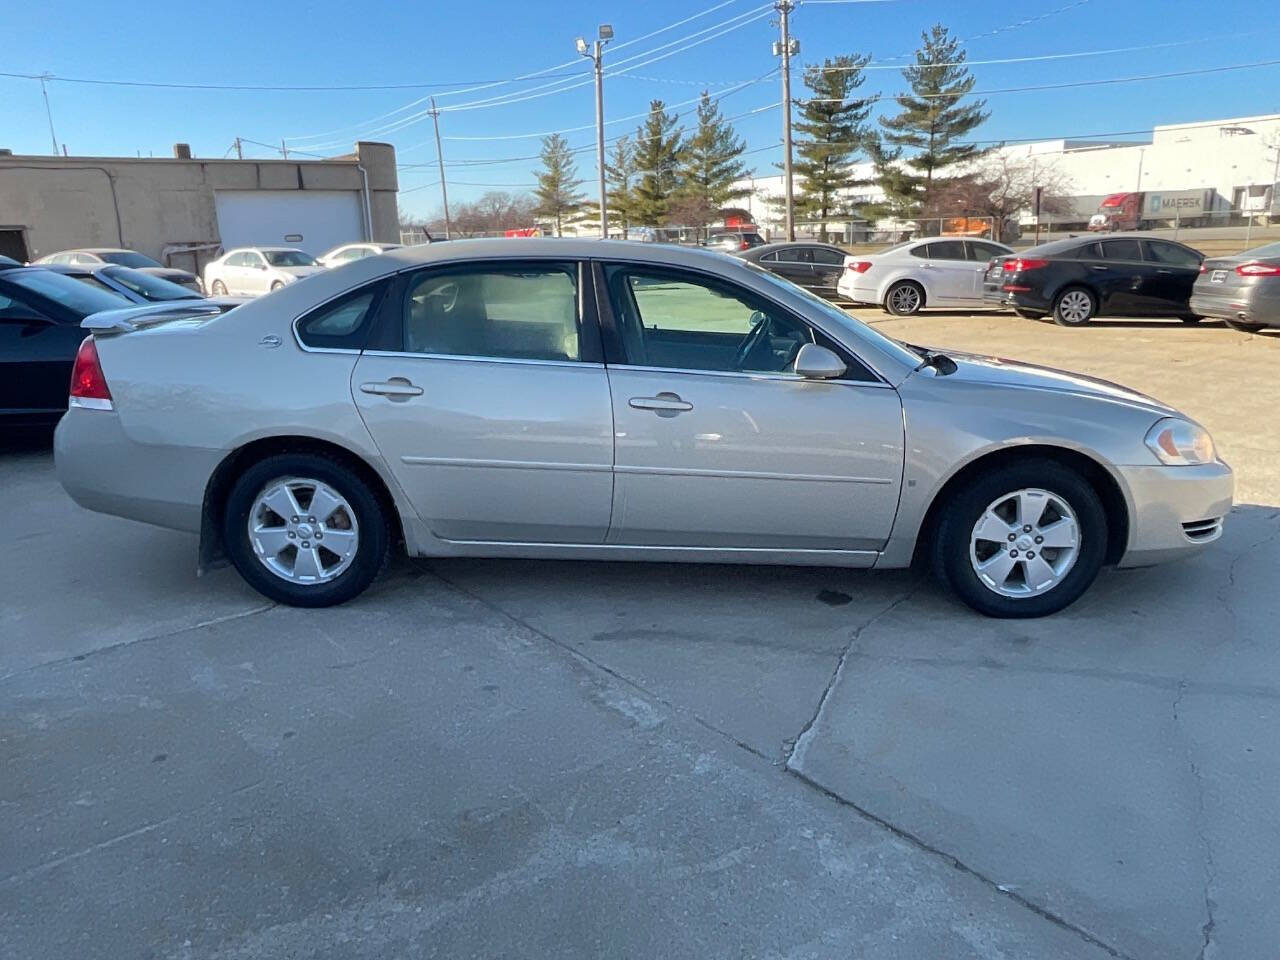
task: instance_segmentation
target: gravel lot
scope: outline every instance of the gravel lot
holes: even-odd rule
[[[1254,958],[1272,956],[1280,939],[1280,636],[1275,578],[1280,561],[1279,335],[1243,336],[1217,326],[1106,320],[1076,331],[1001,315],[930,315],[905,321],[858,311],[910,341],[1034,360],[1121,381],[1176,404],[1209,426],[1238,475],[1238,507],[1221,542],[1179,566],[1106,573],[1082,602],[1048,621],[982,620],[916,574],[802,569],[472,561],[401,563],[364,598],[339,610],[300,611],[267,604],[227,570],[196,580],[193,538],[80,511],[57,488],[46,448],[0,452],[0,485],[12,505],[0,542],[0,954],[7,958],[617,956]]]

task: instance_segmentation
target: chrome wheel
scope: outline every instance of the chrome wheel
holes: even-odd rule
[[[902,284],[892,289],[888,296],[889,307],[891,312],[897,314],[912,314],[920,309],[922,298],[918,288],[910,284]]]
[[[1080,551],[1080,526],[1075,513],[1063,498],[1043,489],[1027,488],[1004,495],[990,504],[973,527],[970,545],[970,561],[980,581],[989,589],[1000,596],[1018,598],[1042,595],[1057,586],[1074,566]]]
[[[1058,317],[1065,324],[1081,324],[1087,322],[1093,314],[1093,302],[1091,297],[1086,291],[1076,289],[1067,291],[1060,299],[1057,310]]]
[[[331,487],[317,480],[302,478],[286,478],[271,483],[257,495],[249,512],[248,525],[249,542],[260,562],[275,575],[291,583],[303,585],[330,581],[342,574],[354,560],[359,543],[359,530],[355,512],[346,499]]]

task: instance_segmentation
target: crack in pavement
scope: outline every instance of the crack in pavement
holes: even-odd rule
[[[839,657],[827,684],[819,698],[815,711],[800,732],[792,742],[783,766],[790,771],[799,754],[799,763],[803,761],[804,754],[812,737],[818,720],[828,700],[842,673],[851,653],[865,631],[902,604],[911,599],[920,588],[924,581],[917,581],[904,593],[893,600],[855,629]]]
[[[1184,756],[1196,789],[1197,805],[1196,832],[1204,852],[1205,883],[1203,895],[1207,921],[1201,927],[1203,940],[1197,955],[1197,960],[1204,960],[1211,946],[1216,924],[1214,911],[1216,904],[1212,897],[1212,891],[1216,878],[1216,866],[1207,831],[1207,815],[1203,780],[1198,766],[1191,755],[1191,748],[1182,729],[1179,708],[1189,685],[1184,680],[1179,685],[1172,707],[1172,718],[1183,745]]]
[[[1010,900],[1044,920],[1079,937],[1117,960],[1136,960],[1087,930],[1058,915],[989,877],[947,852],[931,844],[830,789],[790,765],[796,751],[794,745],[790,755],[782,764],[694,713],[673,703],[622,673],[596,660],[580,650],[537,627],[485,597],[456,583],[432,568],[432,574],[442,582],[569,654],[670,709],[673,713],[690,718],[699,725],[747,752],[776,766],[807,787],[928,855],[940,858],[953,868],[971,877],[1000,896]],[[846,647],[814,714],[805,730],[811,730],[839,675],[841,667],[863,633],[878,621],[914,596],[924,583],[923,578],[857,628]]]

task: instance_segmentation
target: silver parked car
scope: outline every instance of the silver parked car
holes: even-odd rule
[[[995,616],[1036,616],[1059,610],[1081,595],[1105,564],[1144,565],[1185,555],[1218,538],[1232,502],[1233,478],[1203,427],[1159,402],[1118,386],[1058,371],[976,356],[946,356],[890,339],[789,282],[733,257],[690,249],[606,240],[477,240],[410,248],[361,260],[216,317],[196,305],[140,307],[91,316],[55,444],[59,479],[74,499],[87,508],[199,533],[203,567],[225,554],[254,588],[282,602],[316,607],[347,601],[369,586],[395,548],[416,556],[490,556],[900,567],[927,557],[967,604]]]
[[[403,244],[393,243],[357,242],[339,245],[327,251],[316,258],[316,262],[323,267],[330,268],[337,267],[349,262],[400,248]]]
[[[204,271],[204,287],[211,294],[220,296],[229,294],[249,296],[256,296],[280,289],[286,285],[325,270],[312,256],[296,248],[282,247],[249,247],[233,249],[207,264]]]
[[[844,270],[836,284],[839,295],[853,302],[881,305],[887,312],[897,315],[912,315],[926,308],[958,308],[983,306],[983,278],[990,260],[1014,252],[1003,244],[981,239],[935,237],[908,241],[871,255],[848,255],[844,262]]]
[[[34,261],[33,265],[66,265],[93,266],[112,264],[140,271],[182,286],[199,293],[203,292],[200,279],[194,274],[178,268],[167,267],[152,258],[134,251],[121,248],[82,248],[61,251],[43,256]]]
[[[1267,327],[1280,327],[1280,241],[1251,249],[1231,257],[1211,258],[1203,262],[1188,305],[1196,315],[1224,320],[1231,328],[1253,334]]]

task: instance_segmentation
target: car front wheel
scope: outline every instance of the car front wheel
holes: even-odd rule
[[[250,585],[272,600],[293,606],[320,607],[343,603],[367,589],[388,561],[392,538],[389,516],[369,483],[337,458],[312,453],[289,453],[271,456],[248,467],[234,483],[229,494],[223,519],[224,546],[235,567]]]
[[[223,281],[219,280],[214,280],[211,287],[212,294],[218,296],[225,296],[227,293],[227,288]]]
[[[1077,471],[1051,460],[1036,459],[1006,465],[975,477],[951,498],[941,517],[934,545],[934,569],[966,604],[985,615],[1003,618],[1037,617],[1055,613],[1076,601],[1095,580],[1107,553],[1108,526],[1102,502],[1090,483]]]

